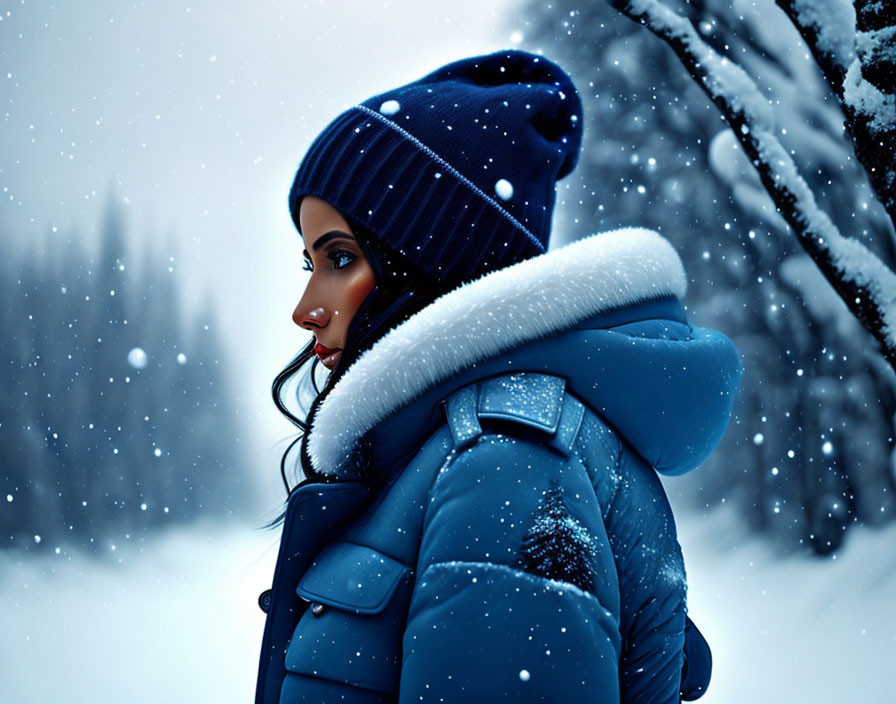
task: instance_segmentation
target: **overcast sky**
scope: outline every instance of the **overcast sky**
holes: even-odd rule
[[[308,338],[291,324],[290,314],[304,285],[298,242],[287,212],[287,193],[300,158],[316,134],[341,110],[378,92],[415,79],[450,60],[516,45],[524,28],[509,18],[512,1],[484,2],[480,0],[361,2],[138,2],[94,0],[90,2],[4,2],[0,9],[0,232],[21,242],[35,240],[49,250],[59,238],[82,237],[93,245],[107,197],[122,203],[137,255],[145,238],[178,241],[177,262],[188,308],[210,291],[219,312],[241,403],[254,422],[246,433],[254,444],[255,470],[270,478],[271,493],[278,485],[276,462],[289,426],[272,410],[268,388],[273,375]]]

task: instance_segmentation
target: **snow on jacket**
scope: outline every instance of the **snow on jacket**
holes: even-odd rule
[[[686,649],[693,648],[707,669],[709,654],[686,620],[686,579],[672,513],[657,473],[677,476],[699,465],[717,444],[726,426],[742,369],[736,349],[722,333],[689,325],[681,304],[687,281],[678,255],[660,234],[640,229],[623,229],[594,236],[490,274],[449,292],[385,336],[350,368],[321,405],[308,443],[313,462],[335,481],[302,485],[290,495],[272,589],[263,595],[267,614],[257,686],[257,704],[308,702],[388,703],[453,702],[678,703],[681,688],[706,686],[707,671],[682,680]],[[363,438],[371,447],[373,490],[364,487],[350,461],[353,446]]]

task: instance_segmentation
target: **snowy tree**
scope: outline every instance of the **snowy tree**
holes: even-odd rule
[[[796,163],[780,139],[771,103],[740,64],[710,46],[690,20],[658,0],[615,0],[611,3],[632,19],[644,24],[673,49],[687,70],[717,106],[755,169],[776,210],[852,313],[875,338],[890,365],[896,367],[896,279],[890,261],[881,258],[857,238],[844,237],[830,216],[819,205],[814,191],[798,171]],[[892,226],[896,221],[893,195],[896,179],[893,144],[896,137],[896,93],[892,77],[893,57],[896,53],[896,15],[882,3],[857,1],[855,10],[844,0],[823,3],[780,2],[820,64],[825,78],[842,105],[846,128],[873,187],[891,218],[887,228],[888,252],[892,256]],[[855,504],[856,492],[838,462],[830,462],[831,450],[809,460],[821,467],[805,490],[813,498],[808,507],[808,536],[821,553],[837,548],[846,525],[849,503]],[[832,441],[810,427],[804,441],[822,437],[822,448],[834,447]],[[887,493],[881,494],[883,512],[891,502]],[[800,401],[813,403],[812,393],[801,393]],[[797,446],[802,453],[813,445],[802,443]],[[886,484],[871,482],[886,492]],[[772,511],[782,510],[777,502]]]
[[[896,6],[884,0],[834,0],[819,3],[812,0],[777,0],[779,5],[799,32],[838,98],[846,116],[847,132],[852,140],[857,158],[864,167],[892,222],[896,223]]]
[[[140,273],[129,255],[121,214],[111,206],[105,216],[98,255],[90,257],[78,237],[53,236],[50,252],[32,251],[22,260],[12,255],[3,258],[0,270],[0,320],[6,333],[0,343],[4,405],[0,406],[0,520],[4,546],[40,549],[74,544],[97,552],[162,526],[202,515],[229,515],[250,509],[251,486],[242,454],[220,341],[210,305],[196,315],[183,308],[171,255],[162,256],[157,243],[144,254]]]
[[[737,139],[668,46],[602,2],[585,6],[566,0],[530,4],[524,35],[528,47],[557,57],[572,73],[585,103],[585,148],[578,170],[561,183],[559,196],[568,215],[554,242],[624,225],[645,225],[662,231],[681,254],[689,275],[688,314],[694,323],[719,328],[733,338],[745,362],[745,380],[722,444],[699,472],[676,479],[676,489],[702,507],[734,502],[752,526],[769,534],[784,551],[805,543],[822,553],[838,548],[847,526],[855,522],[881,523],[896,512],[891,457],[895,403],[893,371],[875,350],[873,341],[792,236]],[[830,213],[838,228],[852,232],[890,268],[896,263],[891,222],[875,197],[842,132],[843,115],[821,73],[806,58],[797,33],[771,0],[756,2],[706,1],[681,6],[708,45],[737,58],[775,107],[782,140],[804,163],[807,182],[822,201],[838,204]]]
[[[896,273],[856,238],[844,237],[825,210],[820,207],[814,193],[800,174],[794,159],[778,138],[773,110],[753,80],[732,57],[722,55],[703,39],[691,21],[659,0],[610,0],[613,5],[631,19],[643,24],[673,48],[687,70],[720,110],[757,171],[764,189],[771,195],[778,212],[791,227],[798,240],[852,312],[879,343],[886,359],[896,369]],[[896,139],[896,93],[892,71],[896,49],[896,9],[878,0],[856,0],[856,11],[844,0],[821,3],[806,0],[781,1],[816,55],[828,69],[825,76],[844,107],[846,128],[857,147],[857,155],[868,172],[872,184],[896,225],[896,162],[893,158]]]

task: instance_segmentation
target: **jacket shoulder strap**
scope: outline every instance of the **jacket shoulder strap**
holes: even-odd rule
[[[514,372],[484,379],[457,390],[443,402],[455,449],[461,451],[483,434],[483,423],[498,425],[514,424],[534,430],[546,443],[565,456],[570,454],[584,417],[584,405],[566,391],[566,381],[563,377],[537,372]]]

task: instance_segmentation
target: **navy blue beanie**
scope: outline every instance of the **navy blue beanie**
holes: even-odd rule
[[[440,281],[459,282],[542,253],[547,249],[555,196],[555,181],[567,175],[577,163],[582,135],[582,104],[569,76],[556,64],[540,56],[514,49],[453,62],[411,83],[372,97],[342,113],[316,138],[299,167],[289,197],[291,215],[298,228],[301,198],[312,194],[323,199]]]

